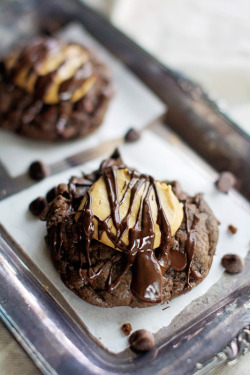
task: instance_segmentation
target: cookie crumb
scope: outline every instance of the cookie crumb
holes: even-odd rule
[[[167,306],[163,308],[162,311],[167,309],[171,307],[169,306]]]
[[[47,285],[44,285],[43,287],[47,292],[49,288]]]
[[[236,183],[236,178],[234,174],[230,172],[226,171],[220,174],[219,178],[215,183],[217,187],[220,191],[224,193],[228,193],[230,189],[234,187]]]
[[[131,332],[132,331],[132,327],[130,323],[124,323],[121,328],[122,332],[123,330],[124,335],[128,336]]]
[[[135,142],[139,140],[140,138],[140,134],[136,129],[132,128],[130,128],[125,135],[125,142],[129,143],[131,142]]]
[[[239,273],[243,270],[244,264],[242,258],[236,254],[227,254],[223,256],[222,261],[221,260],[222,265],[228,273],[230,273],[234,274]]]
[[[148,331],[144,329],[142,329],[134,332],[129,338],[129,342],[131,349],[132,349],[137,352],[144,352],[153,349],[155,342],[153,334]]]
[[[228,231],[233,234],[236,234],[237,232],[237,228],[231,224],[229,225],[228,226]]]
[[[29,176],[34,180],[39,181],[50,175],[50,168],[46,164],[41,161],[36,161],[32,163],[31,164],[29,168]]]

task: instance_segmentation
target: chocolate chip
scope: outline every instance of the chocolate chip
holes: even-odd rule
[[[136,130],[134,128],[130,128],[125,135],[125,142],[131,143],[129,142],[135,142],[139,140],[140,138],[140,133]]]
[[[43,179],[48,176],[49,176],[50,172],[50,169],[47,165],[40,161],[36,161],[32,163],[29,168],[29,174],[31,178],[38,181]]]
[[[58,194],[57,193],[57,187],[54,187],[48,191],[46,197],[46,198],[49,204]]]
[[[121,328],[121,329],[126,336],[128,336],[131,332],[132,331],[132,327],[130,323],[124,323]]]
[[[243,261],[240,256],[239,256],[235,254],[228,254],[224,255],[221,262],[223,267],[225,268],[227,272],[234,274],[239,273],[242,271],[244,265]]]
[[[226,171],[221,173],[218,180],[216,181],[216,185],[219,190],[224,193],[228,193],[231,188],[236,184],[236,178],[233,173],[229,172]]]
[[[236,234],[237,232],[237,228],[231,224],[229,225],[228,226],[228,231],[232,233],[232,234]]]
[[[39,216],[47,205],[47,203],[46,199],[42,197],[38,197],[30,203],[29,208],[30,212],[35,216]]]
[[[144,329],[142,329],[134,332],[129,338],[129,343],[132,349],[139,352],[142,352],[151,350],[154,346],[154,337],[151,333]]]

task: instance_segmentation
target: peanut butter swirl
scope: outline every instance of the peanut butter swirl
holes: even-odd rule
[[[71,101],[73,103],[79,100],[86,95],[96,80],[92,65],[89,58],[89,53],[83,46],[73,43],[67,43],[51,38],[43,38],[34,42],[5,61],[5,67],[10,81],[28,93],[33,94],[35,98],[40,100],[44,103],[50,105],[56,104],[63,100]]]
[[[127,260],[127,265],[122,273],[116,280],[112,280],[110,275],[108,286],[109,291],[114,290],[120,282],[124,274],[131,268],[132,274],[131,291],[135,297],[144,302],[149,302],[156,303],[161,301],[162,297],[162,285],[163,275],[170,266],[179,271],[186,269],[188,266],[188,275],[189,277],[193,254],[193,246],[195,239],[194,229],[195,222],[189,232],[187,250],[187,254],[176,251],[170,251],[171,235],[171,226],[164,210],[159,192],[159,186],[154,178],[148,175],[139,173],[133,170],[128,170],[129,176],[129,181],[124,190],[122,197],[119,196],[118,179],[119,167],[116,165],[109,165],[102,170],[102,177],[104,181],[110,207],[110,213],[105,219],[101,220],[93,211],[93,197],[90,189],[84,198],[75,219],[82,229],[82,234],[83,248],[86,253],[89,266],[89,273],[88,275],[89,281],[97,276],[91,268],[91,262],[89,253],[91,241],[94,235],[96,228],[95,221],[98,221],[98,240],[100,240],[105,232],[108,239],[113,245],[113,247],[125,253]],[[155,198],[157,207],[157,212],[156,221],[161,233],[158,253],[156,257],[154,249],[156,232],[155,231],[156,225],[152,213],[152,206],[150,202],[152,198],[152,192]],[[129,225],[134,205],[138,195],[140,196],[139,206],[133,228]],[[128,207],[125,215],[121,216],[120,210],[123,203],[129,196]],[[128,241],[125,240],[125,233],[128,233]],[[112,226],[109,224],[112,219]],[[142,188],[143,192],[139,195]]]

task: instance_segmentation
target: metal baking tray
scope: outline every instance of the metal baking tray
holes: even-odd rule
[[[116,356],[108,352],[92,339],[70,307],[45,276],[27,257],[24,252],[1,226],[0,249],[0,283],[9,287],[0,289],[0,312],[2,320],[44,374],[120,374],[124,373],[137,374],[205,374],[223,362],[236,360],[249,346],[249,315],[244,307],[249,301],[249,276],[247,272],[250,262],[249,255],[246,261],[245,272],[235,277],[233,285],[220,289],[221,301],[215,303],[212,297],[205,310],[201,307],[192,320],[166,336],[164,332],[158,333],[156,349],[140,357],[128,350]],[[231,170],[238,176],[238,188],[244,196],[249,197],[250,144],[247,135],[222,112],[215,103],[211,101],[200,87],[180,74],[165,67],[141,49],[99,15],[83,4],[75,0],[23,0],[2,3],[0,10],[0,27],[12,29],[13,39],[0,41],[2,51],[17,41],[17,37],[28,38],[40,32],[52,33],[63,25],[71,21],[81,22],[88,31],[126,65],[168,105],[168,113],[165,119],[168,128],[158,123],[150,125],[153,130],[167,140],[174,130],[190,147],[182,143],[181,146],[210,173],[215,173],[211,166],[217,170]],[[73,156],[53,166],[52,172],[55,173],[105,154],[121,143],[121,139],[108,142],[98,147]],[[13,180],[0,164],[0,187],[2,199],[23,189],[30,183],[24,175]],[[241,204],[247,205],[244,199],[235,193]],[[50,294],[45,291],[43,285],[49,285]],[[203,162],[202,157],[210,164]],[[209,292],[205,295],[209,298]]]

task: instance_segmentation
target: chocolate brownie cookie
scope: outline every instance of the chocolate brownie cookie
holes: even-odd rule
[[[150,306],[173,298],[192,289],[206,277],[210,269],[218,238],[218,222],[203,198],[202,193],[191,197],[183,193],[176,182],[160,182],[126,167],[116,152],[112,157],[104,161],[98,170],[82,177],[72,177],[64,189],[56,188],[53,199],[45,209],[40,218],[47,221],[47,234],[46,241],[56,268],[66,286],[87,302],[102,307],[122,306],[143,307]]]
[[[51,38],[39,38],[27,46],[14,53],[7,58],[0,62],[0,126],[4,128],[15,132],[26,137],[41,140],[57,141],[86,136],[96,130],[101,124],[113,91],[108,69],[93,53],[78,43],[67,43]]]

